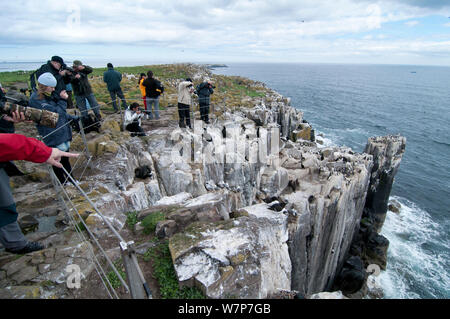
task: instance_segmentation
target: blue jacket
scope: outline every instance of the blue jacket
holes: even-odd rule
[[[199,102],[199,104],[205,105],[209,105],[210,103],[210,95],[214,93],[212,86],[210,86],[208,82],[203,82],[197,86],[196,91],[198,96]]]
[[[51,133],[53,133],[47,137],[43,140],[46,145],[50,147],[55,147],[61,144],[72,140],[72,130],[70,124],[64,125],[69,121],[76,118],[66,112],[67,104],[65,100],[60,99],[57,103],[50,99],[46,98],[40,101],[36,92],[31,95],[29,103],[32,108],[42,109],[57,113],[59,114],[59,116],[56,128],[52,128],[39,125],[36,125],[37,130],[42,137],[44,137]]]
[[[117,71],[112,68],[108,68],[108,71],[104,72],[103,79],[103,80],[107,85],[107,90],[112,91],[120,89],[120,83],[122,79],[122,77],[121,73]]]

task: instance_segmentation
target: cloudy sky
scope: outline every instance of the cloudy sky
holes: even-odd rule
[[[53,55],[59,55],[68,61],[79,59],[88,64],[110,61],[118,65],[129,65],[147,63],[198,62],[216,63],[237,62],[303,62],[336,63],[368,63],[450,65],[450,0],[444,0],[322,0],[191,0],[187,1],[169,0],[140,0],[126,1],[104,0],[15,0],[0,0],[0,61],[45,61]]]

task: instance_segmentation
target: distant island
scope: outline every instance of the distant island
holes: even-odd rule
[[[205,65],[208,69],[212,70],[216,68],[224,68],[228,67],[227,65],[223,64],[207,64]]]

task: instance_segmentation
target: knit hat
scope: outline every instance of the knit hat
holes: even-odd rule
[[[73,66],[81,66],[82,64],[83,63],[79,60],[74,60],[73,62]]]
[[[38,81],[40,84],[51,87],[56,87],[57,83],[57,81],[53,75],[51,73],[47,72],[39,76]]]
[[[107,66],[109,68],[113,68],[113,67],[112,63],[108,63]]]
[[[62,58],[58,56],[52,56],[51,59],[51,61],[57,62],[61,64],[62,66],[64,63],[64,62]]]

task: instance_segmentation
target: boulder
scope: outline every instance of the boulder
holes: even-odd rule
[[[199,286],[209,298],[264,298],[278,289],[290,289],[290,281],[291,265],[287,245],[287,217],[280,213],[270,210],[265,203],[244,208],[248,215],[236,219],[214,223],[201,223],[197,222],[191,225],[182,233],[178,233],[170,238],[169,245],[178,279],[183,284]]]

